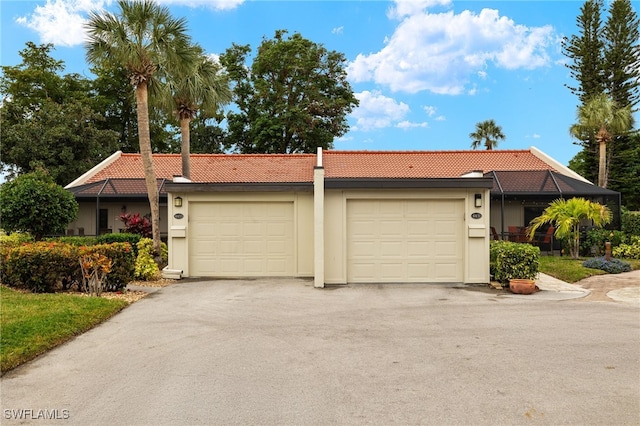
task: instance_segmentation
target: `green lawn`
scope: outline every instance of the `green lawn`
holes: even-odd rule
[[[117,313],[127,305],[127,301],[65,294],[36,294],[19,292],[0,285],[0,371],[3,373],[90,329]]]
[[[573,283],[585,278],[596,275],[606,274],[606,272],[601,270],[582,267],[582,264],[586,258],[574,259],[564,256],[540,256],[540,271],[546,274],[567,282]],[[629,262],[634,270],[640,269],[640,260],[634,260],[624,259]]]

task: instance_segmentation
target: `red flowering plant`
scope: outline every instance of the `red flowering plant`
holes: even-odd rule
[[[120,220],[124,223],[127,233],[131,233],[140,235],[148,238],[152,237],[152,227],[151,222],[147,216],[142,216],[138,213],[133,214],[127,213],[122,213],[120,216]]]

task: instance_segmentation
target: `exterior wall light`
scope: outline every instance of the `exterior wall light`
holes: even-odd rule
[[[476,208],[478,208],[482,207],[482,194],[475,194],[474,204]]]
[[[178,196],[174,198],[174,206],[177,207],[182,207],[182,198]]]

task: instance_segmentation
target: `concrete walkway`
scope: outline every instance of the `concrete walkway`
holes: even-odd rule
[[[568,283],[545,274],[540,273],[536,283],[542,291],[536,293],[527,297],[542,299],[560,300],[575,299],[583,298],[590,301],[601,301],[618,302],[636,305],[640,306],[640,270],[625,273],[600,275],[590,277],[573,284]]]

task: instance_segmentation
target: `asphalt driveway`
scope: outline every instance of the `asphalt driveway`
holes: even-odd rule
[[[2,424],[161,425],[217,424],[304,425],[353,424],[608,424],[640,424],[640,309],[635,305],[610,303],[577,303],[521,297],[501,297],[486,291],[445,285],[368,285],[314,289],[311,282],[299,280],[216,281],[182,282],[164,288],[134,304],[104,324],[1,378]]]

